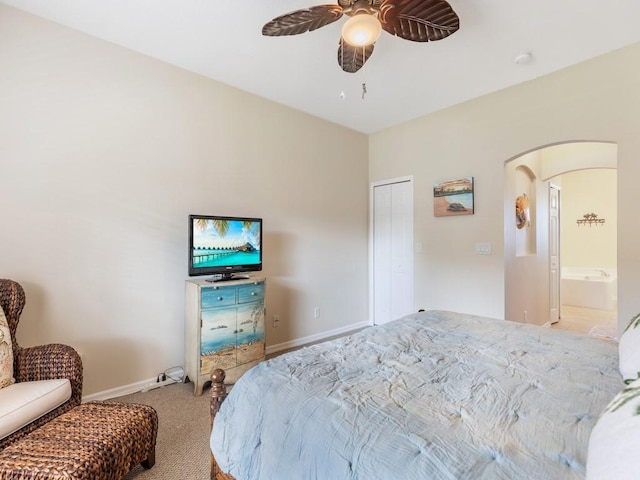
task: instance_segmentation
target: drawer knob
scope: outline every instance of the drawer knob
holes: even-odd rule
[[[224,300],[223,299],[223,297],[220,296],[216,298],[219,300],[220,301]]]
[[[256,295],[256,292],[251,292],[251,295],[254,296]]]

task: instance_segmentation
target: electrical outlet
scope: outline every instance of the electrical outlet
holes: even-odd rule
[[[316,306],[314,309],[314,318],[319,318],[320,316],[320,307]]]
[[[272,324],[273,328],[277,328],[279,327],[280,319],[278,315],[274,315],[273,317]]]

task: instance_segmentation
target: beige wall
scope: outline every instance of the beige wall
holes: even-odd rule
[[[605,169],[591,169],[571,172],[561,175],[562,182],[561,201],[562,206],[561,235],[561,255],[563,267],[577,267],[617,269],[617,170]],[[576,219],[582,219],[584,214],[592,212],[596,213],[600,219],[605,219],[605,224],[598,226],[578,226]]]
[[[547,184],[541,180],[542,151],[534,151],[508,162],[505,167],[504,198],[504,243],[505,297],[504,317],[513,320],[541,325],[549,320],[549,270],[548,266],[549,244],[549,196]],[[528,198],[530,219],[525,227],[517,229],[515,213],[515,202],[517,197],[526,194]]]
[[[416,254],[415,277],[415,304],[429,308],[442,308],[500,317],[504,317],[505,293],[504,202],[505,162],[542,146],[571,141],[604,141],[618,144],[618,217],[629,221],[618,222],[619,317],[621,325],[640,309],[640,297],[636,294],[640,287],[640,228],[635,211],[638,195],[635,183],[640,174],[640,71],[637,67],[640,45],[637,44],[538,79],[429,115],[370,136],[370,182],[403,175],[415,175],[415,241],[423,243],[423,253]],[[431,187],[434,182],[463,176],[475,176],[476,214],[470,217],[434,217]],[[492,242],[492,256],[474,255],[475,242]]]
[[[29,297],[17,337],[23,346],[51,342],[69,343],[83,353],[85,365],[85,395],[145,380],[172,366],[183,364],[184,281],[187,275],[187,217],[188,213],[257,216],[264,218],[264,274],[267,278],[267,316],[280,315],[280,327],[273,330],[267,320],[267,342],[272,345],[367,321],[367,246],[368,150],[367,137],[116,46],[0,5],[0,202],[1,208],[0,275],[22,282]],[[321,318],[313,319],[313,307],[321,306]]]
[[[542,149],[541,154],[541,177],[545,180],[552,178],[555,184],[560,182],[558,175],[577,170],[596,168],[616,169],[618,155],[616,143],[588,142],[573,142],[564,144],[555,145]]]

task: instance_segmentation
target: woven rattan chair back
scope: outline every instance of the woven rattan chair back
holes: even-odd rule
[[[14,360],[14,375],[16,383],[52,379],[66,378],[70,380],[72,394],[70,399],[55,409],[6,437],[0,439],[0,450],[17,441],[36,429],[62,414],[81,404],[83,377],[82,361],[75,349],[70,346],[56,343],[44,345],[32,346],[24,348],[18,345],[16,338],[17,327],[26,302],[26,296],[23,287],[17,282],[7,279],[0,279],[0,303],[7,319],[11,334]]]
[[[0,279],[0,304],[7,319],[10,330],[13,350],[19,349],[16,338],[16,332],[18,323],[25,304],[25,295],[24,290],[20,284],[12,280],[6,279]]]

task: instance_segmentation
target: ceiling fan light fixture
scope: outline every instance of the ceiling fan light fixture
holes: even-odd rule
[[[343,24],[342,31],[342,36],[345,42],[358,47],[371,45],[378,39],[382,31],[382,27],[376,16],[368,14],[359,14],[351,17]]]

